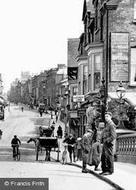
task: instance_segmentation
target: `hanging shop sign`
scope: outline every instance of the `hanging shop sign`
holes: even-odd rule
[[[73,102],[84,102],[85,100],[84,95],[74,95],[73,98]]]
[[[129,63],[129,33],[120,32],[115,32],[111,33],[111,40],[110,49],[111,47],[110,56],[111,56],[110,63],[110,77],[111,81],[116,82],[123,81],[127,81],[129,80],[128,76],[129,77],[128,67]]]
[[[86,109],[78,109],[77,111],[77,115],[80,116],[86,115]]]
[[[77,118],[78,117],[77,112],[78,111],[73,112],[75,111],[70,111],[69,114],[70,114],[70,118]]]

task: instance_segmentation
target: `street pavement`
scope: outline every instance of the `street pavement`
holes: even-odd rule
[[[57,152],[50,152],[54,158],[49,162],[44,160],[45,156],[45,152],[43,149],[42,155],[39,151],[39,157],[38,161],[35,161],[35,147],[33,143],[27,144],[26,141],[29,138],[35,135],[39,135],[37,129],[39,129],[39,125],[46,126],[47,120],[52,117],[50,114],[44,115],[40,117],[38,112],[30,110],[25,109],[23,113],[19,108],[15,106],[11,108],[9,115],[8,113],[8,118],[1,122],[0,127],[3,131],[2,139],[0,141],[0,169],[1,167],[0,174],[0,178],[6,178],[6,182],[10,185],[9,178],[24,178],[33,178],[31,177],[37,178],[41,177],[42,178],[49,178],[49,190],[67,190],[71,189],[78,190],[83,190],[84,188],[87,190],[93,189],[100,190],[111,190],[115,189],[109,184],[97,178],[96,176],[88,174],[84,175],[81,171],[80,167],[76,167],[72,165],[62,165],[61,162],[56,162],[56,158]],[[12,158],[12,149],[10,146],[11,139],[15,133],[21,139],[21,143],[22,142],[20,147],[21,157],[21,161],[14,161]],[[58,125],[59,124],[63,125],[60,121],[56,125],[55,133],[56,133]],[[1,190],[6,188],[1,187],[2,184],[0,180],[0,189]],[[62,144],[62,139],[60,139],[60,143]],[[52,124],[53,120],[49,123]],[[14,189],[19,189],[15,187]],[[10,186],[7,187],[10,189]],[[34,188],[37,189],[39,188]]]
[[[87,166],[88,169],[90,173],[94,175],[100,179],[103,180],[108,183],[114,187],[114,189],[134,190],[136,189],[136,179],[135,181],[136,173],[136,165],[127,163],[115,162],[114,164],[115,168],[114,169],[114,173],[111,175],[104,176],[100,176],[99,173],[102,171],[96,172],[98,171],[94,171],[94,167],[92,166]],[[61,139],[59,139],[60,145],[60,156],[59,158],[61,163],[61,154],[64,148],[63,144],[62,142],[64,138],[64,134],[65,124],[58,119],[58,120],[56,123],[55,115],[53,115],[53,120],[52,118],[50,124],[52,124],[54,120],[55,126],[54,134],[56,137],[57,133],[57,129],[59,125],[62,127],[63,131],[63,138]],[[74,166],[78,167],[81,172],[82,161],[78,161],[74,163],[71,164]],[[43,118],[51,118],[51,115],[49,114],[45,114],[44,113]],[[55,159],[56,159],[56,154],[54,151],[51,156]],[[10,111],[7,110],[6,117],[9,117],[9,112],[11,115]],[[68,160],[68,165],[71,165],[69,159]],[[89,175],[87,174],[81,174],[84,175]],[[24,130],[26,130],[25,127]],[[1,124],[3,123],[2,121]],[[31,124],[30,127],[31,129]],[[34,157],[33,160],[35,159]],[[99,167],[101,170],[100,166]],[[7,126],[8,128],[8,125]],[[4,128],[3,129],[4,131]],[[1,142],[2,144],[2,141]]]
[[[44,162],[46,161],[40,162],[13,162],[8,162],[2,161],[4,162],[0,162],[0,169],[1,167],[0,174],[0,178],[6,178],[6,181],[10,182],[10,177],[13,182],[13,178],[23,178],[23,181],[27,182],[28,178],[30,179],[33,178],[40,178],[40,182],[43,179],[48,178],[49,180],[49,190],[84,190],[82,189],[88,190],[92,189],[93,190],[115,190],[112,186],[99,179],[98,179],[93,175],[80,173],[80,168],[72,166],[66,165],[61,165],[60,163],[56,162]],[[11,190],[23,189],[27,190],[30,189],[37,190],[42,188],[35,187],[31,188],[28,186],[24,186],[24,188],[19,187],[15,186],[11,186],[12,188],[10,189],[10,184],[6,187],[5,188],[1,188],[2,182],[1,184],[1,179],[0,182],[0,190]]]
[[[104,176],[98,174],[102,171],[94,171],[94,166],[90,166],[88,165],[87,169],[88,169],[90,173],[95,175],[96,176],[100,179],[105,181],[111,185],[115,188],[117,189],[128,190],[136,190],[136,165],[134,164],[125,163],[121,162],[114,162],[114,173],[112,175],[108,175]],[[55,133],[58,127],[60,124],[64,132],[65,124],[58,119],[58,120],[55,124]],[[75,161],[77,162],[73,162],[72,165],[76,166],[81,168],[82,166],[82,161]],[[60,151],[61,149],[60,158],[60,162],[61,160],[61,154],[63,150],[63,142],[62,144],[63,139],[61,139],[60,142]],[[69,159],[67,164],[71,165]],[[101,169],[101,166],[99,166],[99,169]],[[55,119],[51,120],[53,121],[54,120],[55,122]],[[85,173],[84,175],[86,175]]]

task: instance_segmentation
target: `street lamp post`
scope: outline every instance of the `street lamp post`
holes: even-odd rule
[[[105,122],[105,118],[106,104],[106,96],[105,98],[106,94],[105,81],[103,77],[101,82],[102,82],[101,88],[100,86],[100,90],[99,93],[100,91],[101,105],[101,117],[103,122]]]
[[[119,120],[120,118],[119,122],[119,126],[117,127],[121,128],[124,128],[124,124],[122,118],[123,111],[122,108],[122,104],[124,103],[123,98],[125,95],[126,91],[122,84],[122,82],[120,82],[118,88],[116,90],[117,95],[119,99],[120,107],[120,116]]]

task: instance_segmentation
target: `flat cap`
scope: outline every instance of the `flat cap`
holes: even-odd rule
[[[87,127],[87,132],[91,132],[92,133],[93,132],[92,129],[88,128]]]
[[[110,112],[105,112],[105,115],[110,115],[112,118],[112,113]]]

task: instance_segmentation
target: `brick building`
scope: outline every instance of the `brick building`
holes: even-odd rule
[[[68,52],[67,50],[68,54],[67,64],[68,66],[68,85],[67,94],[68,102],[66,114],[67,119],[68,123],[67,124],[69,127],[69,132],[71,132],[79,136],[79,119],[77,113],[77,103],[73,101],[73,96],[78,95],[78,82],[77,84],[78,78],[78,65],[77,58],[78,54],[79,38],[71,38],[69,39],[68,40],[68,45],[67,43]]]
[[[79,52],[77,62],[78,60],[78,86],[79,94],[85,95],[85,102],[81,106],[86,109],[93,103],[100,94],[100,90],[102,78],[105,78],[106,97],[110,96],[111,98],[116,97],[116,90],[121,80],[127,92],[125,96],[127,101],[135,106],[136,84],[136,58],[135,54],[136,50],[136,10],[136,2],[133,0],[90,0],[88,1],[84,0],[83,9],[82,19],[84,26],[84,31],[80,37],[80,41],[78,51]],[[85,128],[86,119],[86,115],[84,113],[83,124],[82,128]]]

